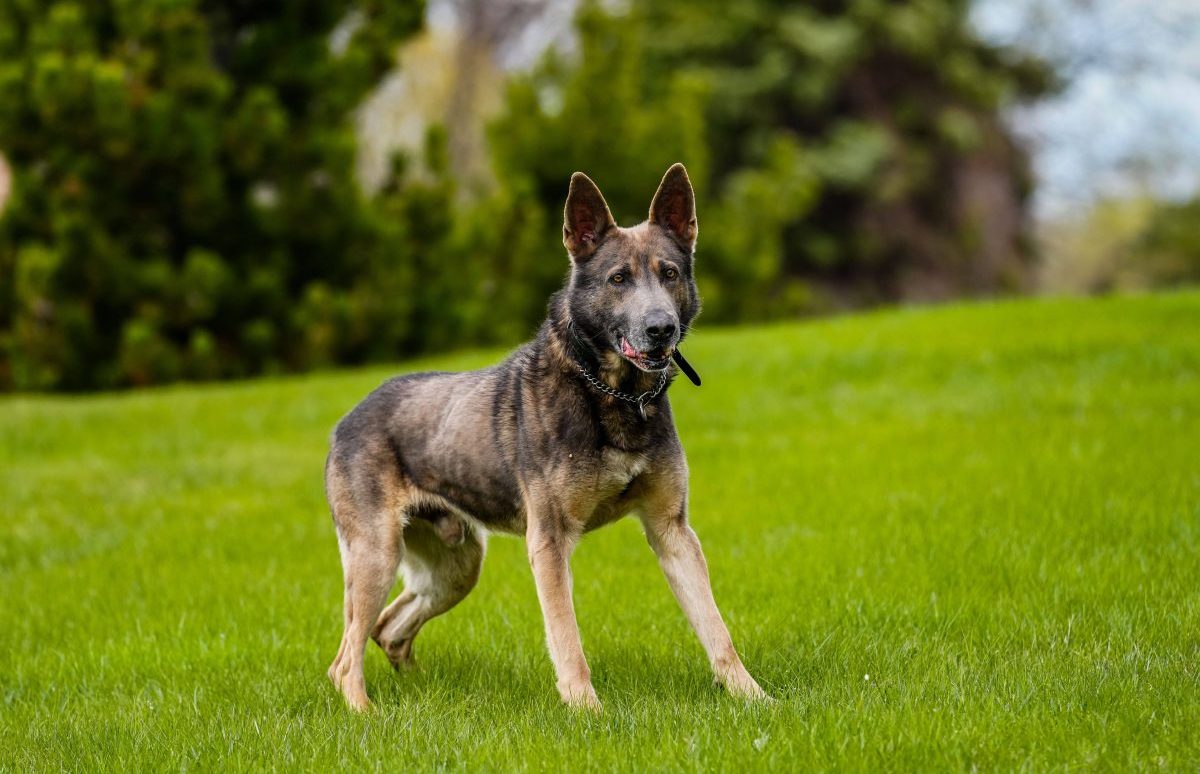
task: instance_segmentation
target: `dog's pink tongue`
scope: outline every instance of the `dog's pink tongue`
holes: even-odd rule
[[[622,336],[621,343],[622,352],[625,356],[631,358],[640,358],[643,354],[632,348],[626,339]]]

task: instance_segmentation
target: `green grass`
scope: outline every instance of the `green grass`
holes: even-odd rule
[[[604,715],[575,714],[559,706],[522,542],[495,536],[479,587],[460,607],[426,627],[415,647],[420,669],[397,676],[372,644],[366,678],[378,710],[366,717],[350,714],[323,675],[340,637],[341,569],[320,482],[327,435],[336,419],[396,368],[85,398],[23,397],[0,400],[0,769],[398,769],[710,769],[1197,769],[1200,751],[1200,292],[1086,301],[1030,301],[898,311],[819,322],[733,330],[700,329],[686,351],[706,379],[700,390],[681,381],[671,391],[692,472],[692,520],[707,550],[717,597],[747,665],[777,702],[744,706],[713,687],[702,652],[683,620],[634,521],[626,520],[587,537],[573,560],[580,624]],[[489,351],[400,367],[474,368],[500,356]]]

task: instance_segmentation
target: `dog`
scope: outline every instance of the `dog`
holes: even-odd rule
[[[583,534],[629,514],[637,514],[673,593],[706,652],[717,682],[734,696],[758,700],[766,695],[744,666],[713,598],[705,557],[687,518],[688,470],[666,392],[676,373],[670,362],[700,308],[693,270],[698,231],[693,188],[683,164],[668,169],[651,203],[648,220],[629,228],[618,227],[598,187],[581,171],[572,175],[564,209],[563,241],[570,260],[569,280],[549,301],[547,317],[535,338],[498,365],[477,371],[420,373],[393,378],[375,390],[336,425],[324,475],[344,572],[344,634],[328,676],[354,710],[370,708],[362,670],[367,638],[374,639],[397,669],[409,663],[420,627],[461,601],[477,583],[489,532],[524,534],[561,699],[569,706],[600,710],[573,610],[569,557]],[[403,593],[383,607],[399,569],[404,581]]]

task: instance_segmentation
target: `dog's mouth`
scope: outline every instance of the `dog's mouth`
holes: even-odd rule
[[[620,351],[623,356],[641,370],[646,371],[661,371],[667,367],[674,350],[674,346],[661,347],[650,350],[642,351],[634,348],[623,335],[620,340]]]

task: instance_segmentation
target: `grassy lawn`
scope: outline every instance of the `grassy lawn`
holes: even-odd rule
[[[745,706],[713,688],[705,661],[634,522],[627,520],[589,536],[574,557],[576,605],[604,715],[594,718],[559,706],[522,542],[495,536],[479,587],[458,608],[427,626],[415,646],[419,669],[397,675],[371,644],[366,679],[378,709],[368,716],[351,715],[324,676],[341,637],[341,576],[321,475],[329,428],[363,395],[396,370],[475,367],[496,360],[498,352],[465,354],[401,366],[232,385],[175,388],[115,396],[0,399],[0,769],[397,769],[399,764],[474,770],[913,769],[1198,769],[1200,750],[1200,292],[1097,300],[1029,301],[888,312],[821,322],[698,332],[685,350],[706,379],[703,389],[679,381],[671,391],[692,473],[692,519],[707,551],[717,597],[748,668],[778,701]]]

